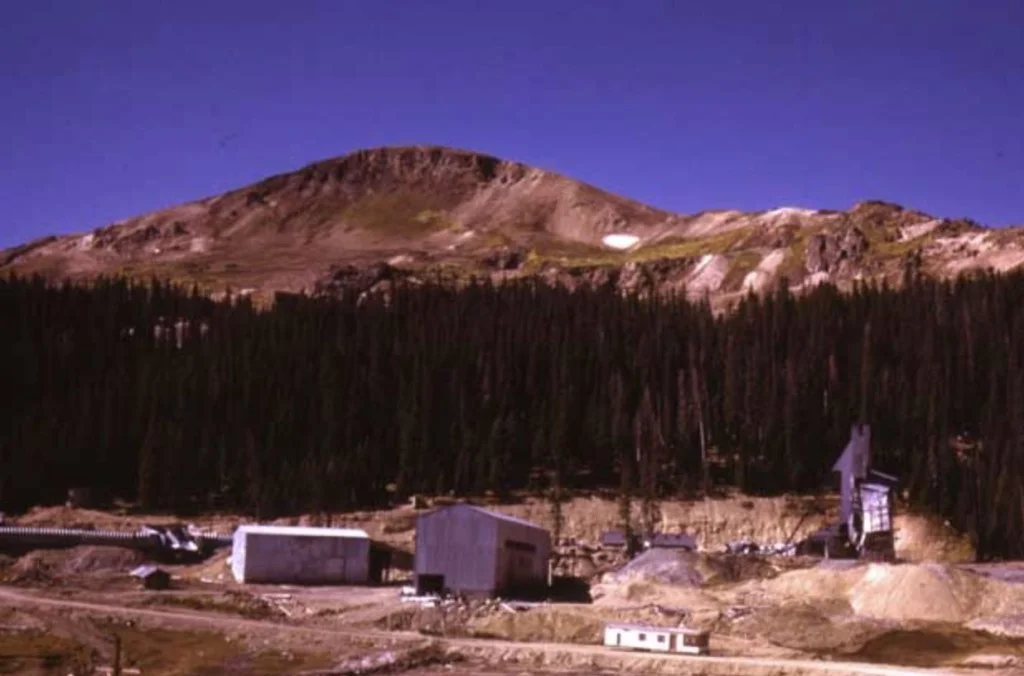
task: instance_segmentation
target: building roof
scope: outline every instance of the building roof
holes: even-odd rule
[[[602,545],[610,546],[627,545],[625,534],[622,530],[611,530],[602,534],[600,540]]]
[[[316,537],[335,537],[359,539],[369,539],[369,535],[364,530],[351,528],[308,527],[298,526],[266,525],[256,524],[246,524],[238,526],[237,532],[272,535]]]
[[[650,547],[673,548],[685,548],[696,549],[697,545],[696,540],[690,535],[683,533],[654,533],[645,537]]]
[[[429,516],[447,510],[459,508],[468,509],[488,516],[498,520],[519,525],[533,529],[548,532],[546,529],[532,522],[505,514],[500,512],[489,510],[483,508],[469,503],[455,503],[457,504],[443,506],[422,515],[421,516]]]
[[[893,475],[876,470],[869,469],[867,479],[873,483],[882,483],[894,486],[898,483],[898,478]]]
[[[850,439],[833,465],[832,471],[844,473],[848,472],[858,477],[864,476],[870,463],[870,427],[866,425],[860,425],[854,424],[851,429]]]
[[[642,631],[654,633],[668,633],[694,635],[709,633],[708,632],[700,630],[683,627],[664,627],[623,622],[606,622],[605,628]]]

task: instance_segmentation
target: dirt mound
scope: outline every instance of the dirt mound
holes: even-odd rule
[[[95,573],[121,573],[128,572],[148,559],[140,552],[128,549],[109,547],[80,547],[68,550],[68,556],[61,568],[61,573],[72,574]]]
[[[659,585],[695,588],[751,580],[772,578],[778,574],[778,569],[761,557],[711,554],[662,549],[652,549],[631,560],[619,570],[605,574],[603,583],[620,585],[641,582],[647,582]]]
[[[605,575],[603,582],[613,584],[626,584],[632,582],[646,581],[666,585],[689,587],[701,587],[705,578],[700,569],[700,554],[691,552],[661,549],[652,549],[634,558],[619,570]]]
[[[699,617],[717,616],[724,605],[720,600],[698,588],[662,585],[643,581],[623,584],[602,584],[594,586],[591,591],[594,608],[600,608],[602,613],[624,611],[635,612],[642,609],[658,610],[663,612],[681,612],[690,617]]]
[[[18,559],[3,571],[3,582],[14,584],[36,583],[40,584],[47,583],[53,579],[52,565],[43,557],[44,552],[32,552]]]
[[[745,584],[746,590],[762,592],[773,598],[784,599],[797,599],[823,601],[838,599],[845,599],[848,591],[864,574],[864,567],[856,564],[845,565],[826,562],[821,565],[811,568],[784,573],[773,579],[763,582],[753,582]]]
[[[21,557],[3,571],[3,581],[10,583],[48,583],[62,577],[73,575],[105,573],[126,573],[138,565],[146,561],[146,557],[139,552],[127,549],[107,547],[78,547],[64,550],[39,550],[31,552]]]
[[[870,565],[860,580],[849,589],[848,597],[854,612],[863,616],[896,621],[916,620],[955,623],[960,623],[970,619],[979,598],[985,594],[985,581],[980,576],[937,565]]]
[[[933,564],[831,564],[784,573],[775,579],[759,583],[750,583],[743,588],[746,593],[759,591],[779,602],[794,600],[825,602],[846,601],[855,615],[879,620],[901,622],[923,621],[960,624],[981,617],[1012,615],[1024,602],[1024,585],[988,578],[953,565]]]
[[[599,617],[581,613],[564,611],[553,609],[535,609],[526,612],[514,613],[498,613],[471,621],[468,626],[469,633],[477,637],[530,642],[548,642],[586,644],[596,644],[602,642],[603,622]]]

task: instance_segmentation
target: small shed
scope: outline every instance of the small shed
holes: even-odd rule
[[[418,515],[416,529],[415,572],[417,593],[454,593],[472,596],[531,596],[547,589],[551,539],[548,531],[531,522],[463,503],[444,507]]]
[[[709,654],[709,632],[681,627],[659,627],[648,625],[621,623],[608,623],[604,629],[604,645],[609,647],[648,651],[695,654]]]
[[[251,583],[314,585],[366,584],[372,581],[371,560],[371,540],[366,532],[359,529],[280,526],[271,525],[242,525],[234,532],[231,565],[236,581]]]
[[[162,569],[152,565],[142,565],[131,571],[130,575],[139,580],[143,587],[150,590],[167,590],[170,586],[170,574]]]

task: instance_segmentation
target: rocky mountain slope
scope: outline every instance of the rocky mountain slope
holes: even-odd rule
[[[211,293],[233,290],[265,296],[277,291],[330,292],[342,287],[376,288],[402,277],[424,279],[441,273],[454,280],[486,275],[498,280],[534,275],[567,286],[612,284],[626,291],[687,293],[726,302],[748,291],[769,289],[783,279],[797,291],[828,280],[844,287],[859,279],[885,279],[898,284],[907,271],[946,277],[973,270],[1007,271],[1024,264],[1024,228],[991,230],[969,220],[940,218],[879,201],[860,202],[845,212],[784,207],[765,212],[709,211],[684,216],[655,209],[553,173],[476,153],[436,147],[402,147],[365,150],[310,165],[237,190],[108,225],[86,234],[46,238],[0,253],[0,270],[79,280],[103,274],[162,277],[197,284]]]

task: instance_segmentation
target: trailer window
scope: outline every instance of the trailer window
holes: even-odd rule
[[[658,635],[657,640],[660,643],[664,643],[666,638],[665,635]]]
[[[638,638],[639,638],[640,641],[645,641],[646,639],[646,634],[644,633],[640,633]]]

